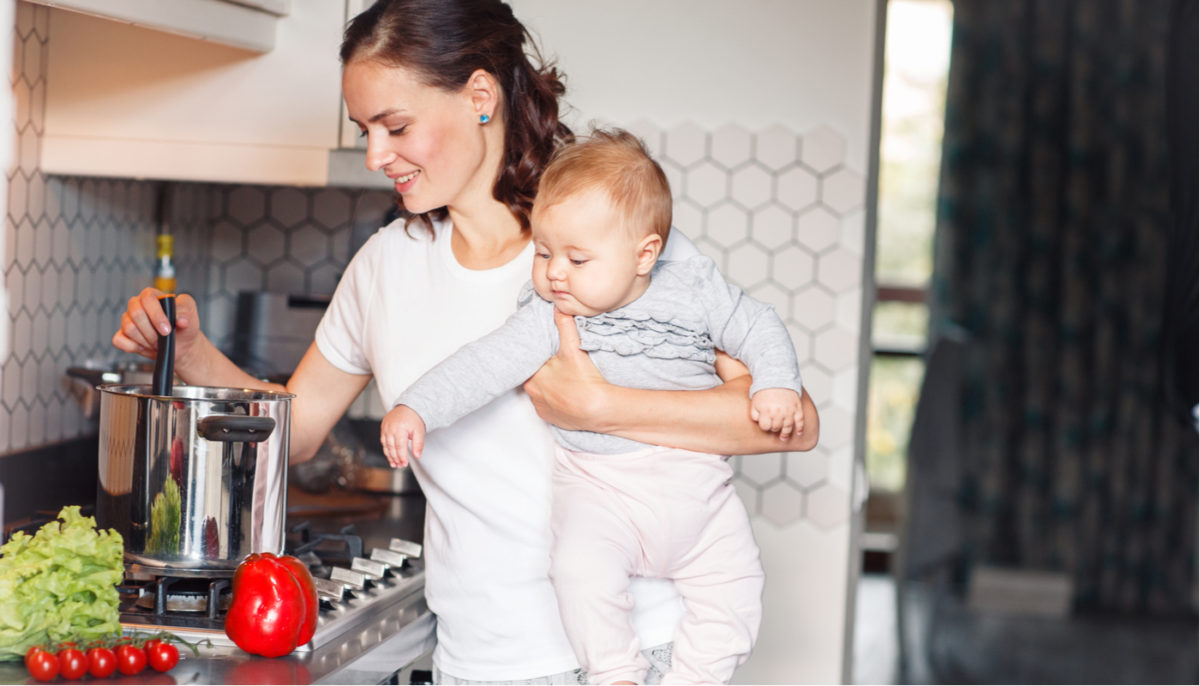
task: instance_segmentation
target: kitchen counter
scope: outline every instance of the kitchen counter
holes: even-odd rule
[[[201,655],[195,658],[187,648],[182,648],[180,663],[168,673],[158,673],[149,668],[142,674],[105,679],[86,678],[86,683],[103,684],[375,684],[387,682],[399,671],[433,649],[434,640],[434,619],[425,604],[423,594],[417,593],[410,604],[398,615],[386,618],[360,631],[350,631],[315,651],[294,653],[280,658],[265,658],[252,656],[235,647],[200,647]],[[35,683],[21,662],[0,663],[0,683]],[[59,683],[73,683],[58,679]]]
[[[398,610],[358,628],[351,629],[316,649],[273,659],[252,656],[233,646],[200,647],[200,656],[195,658],[187,647],[181,648],[181,662],[168,673],[158,673],[148,668],[143,674],[105,679],[84,678],[86,683],[105,684],[375,684],[389,682],[396,674],[433,649],[435,620],[425,603],[423,562],[417,561],[412,591],[399,606]],[[363,540],[365,549],[385,547],[392,537],[422,541],[424,499],[420,496],[364,496],[360,494],[336,494],[314,497],[290,488],[288,495],[289,526],[300,519],[323,527],[353,525]],[[0,663],[0,683],[35,683],[21,662]]]

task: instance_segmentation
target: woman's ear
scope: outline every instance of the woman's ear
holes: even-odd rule
[[[469,99],[476,118],[482,123],[486,123],[495,117],[499,109],[500,101],[500,91],[498,82],[490,73],[482,69],[478,69],[470,75],[464,90]]]
[[[638,244],[637,271],[637,276],[645,276],[649,274],[655,265],[663,247],[663,240],[658,234],[650,234],[642,239]]]

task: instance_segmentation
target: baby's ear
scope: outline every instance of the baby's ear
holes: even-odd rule
[[[650,234],[642,239],[638,245],[637,268],[637,275],[644,276],[649,274],[653,268],[660,254],[663,247],[663,240],[658,234]]]

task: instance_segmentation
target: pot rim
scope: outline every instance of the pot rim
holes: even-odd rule
[[[151,393],[151,384],[103,384],[96,386],[98,391],[115,395],[173,401],[218,400],[245,401],[289,401],[297,396],[292,393],[258,389],[188,385],[177,385],[176,389],[188,389],[190,394],[162,396]],[[190,391],[194,391],[201,397],[195,397]]]

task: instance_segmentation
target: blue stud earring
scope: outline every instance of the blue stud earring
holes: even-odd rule
[[[486,124],[490,119],[488,115],[486,114],[481,114],[479,120],[480,124]]]

